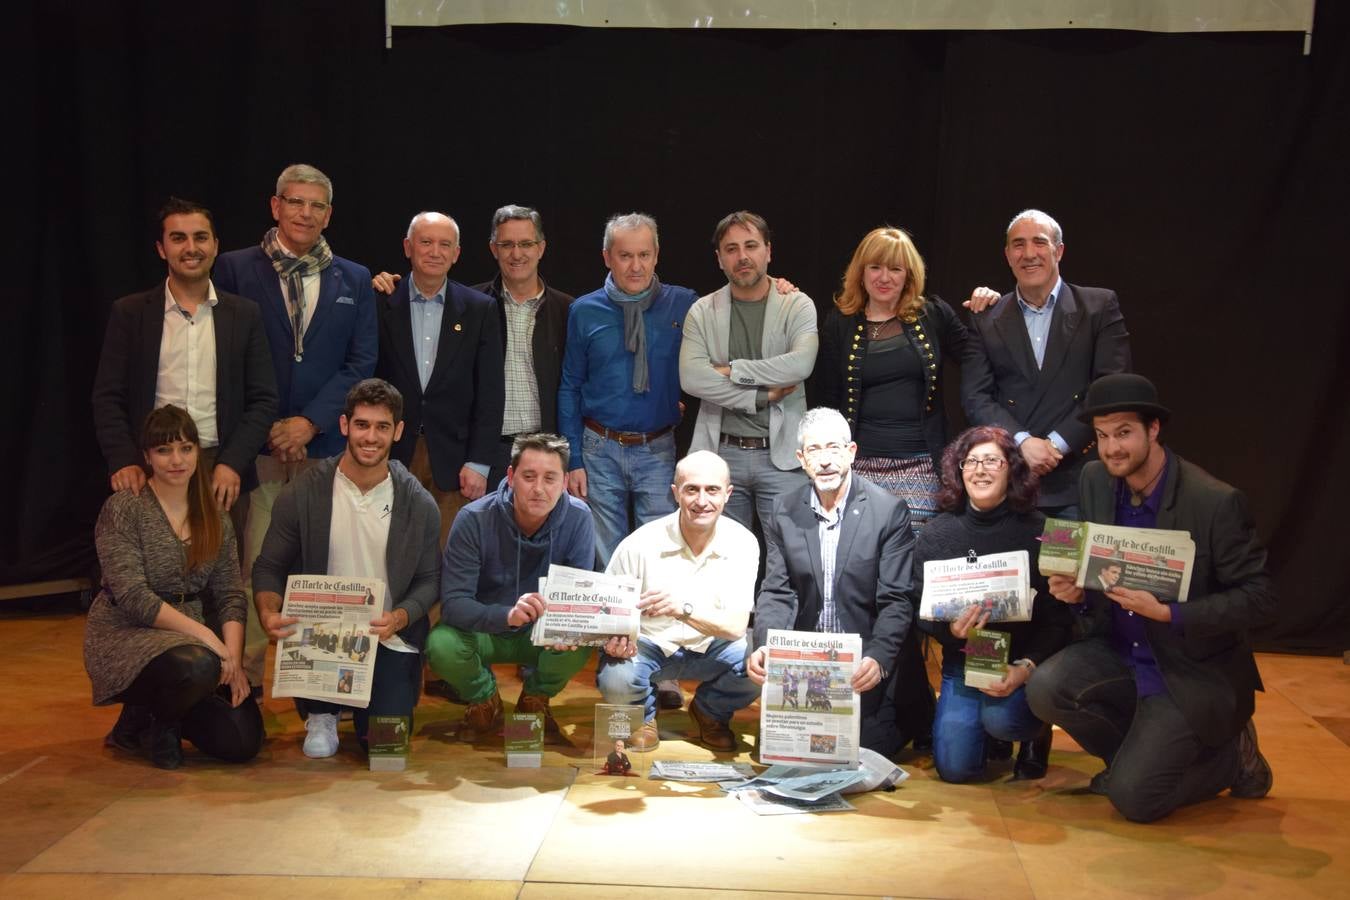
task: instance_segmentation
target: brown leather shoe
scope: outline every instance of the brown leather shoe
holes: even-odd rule
[[[550,698],[546,696],[529,694],[522,691],[516,703],[516,713],[544,713],[544,737],[545,743],[554,744],[568,744],[549,708]]]
[[[500,732],[504,723],[503,705],[499,692],[495,691],[486,701],[469,704],[459,730],[459,739],[468,742],[477,742]]]
[[[737,747],[737,740],[726,722],[717,721],[703,711],[696,699],[689,703],[689,713],[700,731],[699,740],[707,747],[715,751],[734,751]]]
[[[660,743],[659,729],[656,720],[652,719],[641,726],[630,738],[627,743],[627,749],[638,752],[644,752],[656,749]]]

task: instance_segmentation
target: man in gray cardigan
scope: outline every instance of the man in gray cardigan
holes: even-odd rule
[[[726,504],[726,513],[749,529],[757,511],[761,522],[769,520],[775,498],[806,483],[796,455],[798,426],[807,406],[802,384],[814,368],[818,349],[817,314],[811,298],[797,290],[784,294],[767,272],[771,249],[769,227],[763,218],[752,212],[738,211],[723,217],[712,237],[717,260],[729,283],[696,301],[685,318],[679,365],[681,387],[701,401],[690,450],[706,450],[719,454],[728,464],[734,489]]]
[[[255,602],[262,625],[273,641],[289,635],[297,619],[281,616],[282,597],[289,574],[317,574],[380,579],[387,585],[386,608],[372,615],[369,633],[379,640],[368,708],[354,710],[355,733],[364,746],[370,715],[411,716],[419,696],[422,651],[428,631],[427,613],[438,597],[439,510],[433,498],[401,464],[389,460],[390,449],[402,432],[402,397],[392,385],[374,377],[360,382],[349,391],[339,425],[348,445],[341,456],[322,461],[286,486],[276,502],[260,555],[254,565]],[[305,755],[316,758],[333,756],[338,748],[337,723],[341,705],[298,698],[295,705],[306,719]]]

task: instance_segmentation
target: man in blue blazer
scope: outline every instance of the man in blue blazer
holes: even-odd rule
[[[369,269],[333,254],[322,234],[332,218],[332,183],[324,173],[309,165],[293,164],[282,171],[269,205],[276,225],[265,234],[260,245],[221,255],[212,274],[218,288],[245,296],[259,305],[271,354],[279,401],[278,419],[271,424],[266,445],[257,449],[258,487],[252,490],[245,534],[243,569],[246,590],[252,599],[252,570],[271,518],[272,506],[282,487],[315,462],[341,452],[346,444],[338,426],[347,392],[362,379],[373,375],[377,348],[377,329]],[[245,637],[244,668],[259,697],[267,640],[252,611]]]
[[[411,220],[403,246],[412,269],[390,296],[380,296],[376,302],[379,338],[378,376],[395,386],[405,398],[405,428],[392,453],[429,490],[441,511],[440,543],[443,547],[456,513],[465,503],[480,498],[491,488],[486,479],[498,453],[504,406],[504,355],[495,300],[447,277],[461,250],[459,230],[453,219],[439,212],[421,212]]]

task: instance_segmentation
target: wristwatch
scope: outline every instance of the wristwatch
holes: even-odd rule
[[[686,602],[682,608],[682,613],[675,618],[682,622],[687,621],[694,611],[694,606],[690,603]]]

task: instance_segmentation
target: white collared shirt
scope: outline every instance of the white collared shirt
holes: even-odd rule
[[[652,589],[668,591],[677,609],[689,604],[698,618],[700,610],[748,614],[754,606],[754,586],[759,560],[758,542],[749,530],[724,514],[718,519],[713,537],[701,555],[695,556],[680,531],[677,511],[640,527],[621,542],[607,568],[608,573],[638,577],[641,591]],[[667,657],[681,647],[700,652],[706,651],[713,638],[672,617],[650,617],[644,615],[641,620],[641,636],[654,642]]]
[[[170,403],[186,409],[197,427],[200,447],[216,447],[219,442],[216,401],[216,372],[217,358],[213,309],[219,302],[213,285],[209,280],[207,300],[191,315],[177,302],[166,279],[165,290],[164,321],[159,354],[154,404],[156,408]]]

